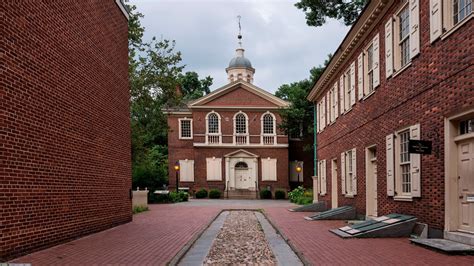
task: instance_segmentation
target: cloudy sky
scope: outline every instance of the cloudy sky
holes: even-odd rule
[[[349,29],[339,21],[331,21],[323,26],[318,28],[307,26],[304,13],[293,5],[296,1],[282,0],[239,1],[235,0],[130,0],[144,16],[141,23],[145,28],[145,39],[149,40],[153,36],[176,41],[176,49],[182,52],[183,63],[187,65],[184,71],[195,71],[202,77],[210,75],[214,80],[212,90],[224,85],[228,82],[225,70],[238,45],[237,40],[238,29],[237,16],[241,16],[243,43],[245,50],[245,55],[251,62],[256,71],[253,84],[274,93],[280,85],[304,79],[309,77],[309,69],[323,63],[328,54],[335,51]]]

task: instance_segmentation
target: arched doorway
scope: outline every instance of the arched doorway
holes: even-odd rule
[[[240,161],[242,162],[237,162],[234,167],[235,175],[236,188],[239,189],[248,189],[250,186],[251,188],[249,170],[248,166],[246,162]]]

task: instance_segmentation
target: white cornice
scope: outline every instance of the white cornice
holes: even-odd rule
[[[199,143],[193,143],[194,148],[195,147],[208,148],[287,148],[289,144],[276,144],[272,145],[256,144],[240,145],[236,145],[232,143],[213,144]]]
[[[123,14],[126,18],[128,21],[129,19],[129,14],[125,6],[122,2],[121,0],[115,0],[115,2]]]

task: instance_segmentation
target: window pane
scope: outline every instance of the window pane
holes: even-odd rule
[[[454,0],[453,3],[453,16],[454,24],[456,24],[468,16],[472,13],[472,10],[473,0]]]
[[[210,113],[208,117],[208,133],[219,133],[219,120],[217,114],[213,113]]]
[[[181,120],[181,138],[190,138],[191,136],[191,121],[189,120]]]
[[[236,133],[242,134],[246,134],[246,119],[245,115],[241,114],[236,115],[235,126]]]
[[[265,114],[263,118],[263,133],[266,134],[274,134],[273,125],[273,116],[269,114]]]

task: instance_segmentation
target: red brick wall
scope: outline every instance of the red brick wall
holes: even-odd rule
[[[132,217],[129,190],[131,186],[131,159],[129,109],[127,20],[113,0],[105,1],[9,1],[2,4],[3,9],[0,45],[0,108],[0,261],[131,221]]]
[[[372,39],[377,31],[380,35],[380,76],[381,84],[372,96],[362,101],[357,101],[350,112],[338,118],[336,122],[318,135],[318,160],[327,159],[327,195],[321,198],[330,204],[331,194],[331,159],[337,158],[339,170],[341,152],[357,147],[357,195],[352,199],[341,196],[340,171],[338,178],[338,195],[339,205],[355,205],[359,213],[365,214],[366,197],[365,192],[365,148],[373,144],[377,145],[378,199],[378,215],[395,212],[415,215],[422,221],[437,229],[442,229],[444,225],[444,195],[445,191],[444,176],[444,118],[474,106],[474,56],[474,39],[473,35],[474,19],[468,22],[444,40],[439,40],[430,46],[429,33],[429,1],[420,1],[420,43],[421,53],[412,60],[412,65],[395,77],[385,79],[384,25],[388,18],[399,7],[395,4],[361,46],[365,47]],[[433,141],[433,150],[439,149],[440,155],[422,155],[421,169],[421,198],[414,198],[412,202],[401,202],[387,196],[386,177],[386,136],[398,130],[417,123],[421,124],[421,139]],[[352,56],[349,62],[339,68],[339,71],[328,84],[332,85],[358,56],[361,50],[359,49]],[[433,137],[437,132],[439,139]],[[356,98],[358,88],[356,84]]]
[[[245,89],[241,88],[237,88],[228,92],[224,95],[217,98],[205,104],[208,106],[247,106],[274,107],[275,105],[269,101],[260,97],[249,91]]]

